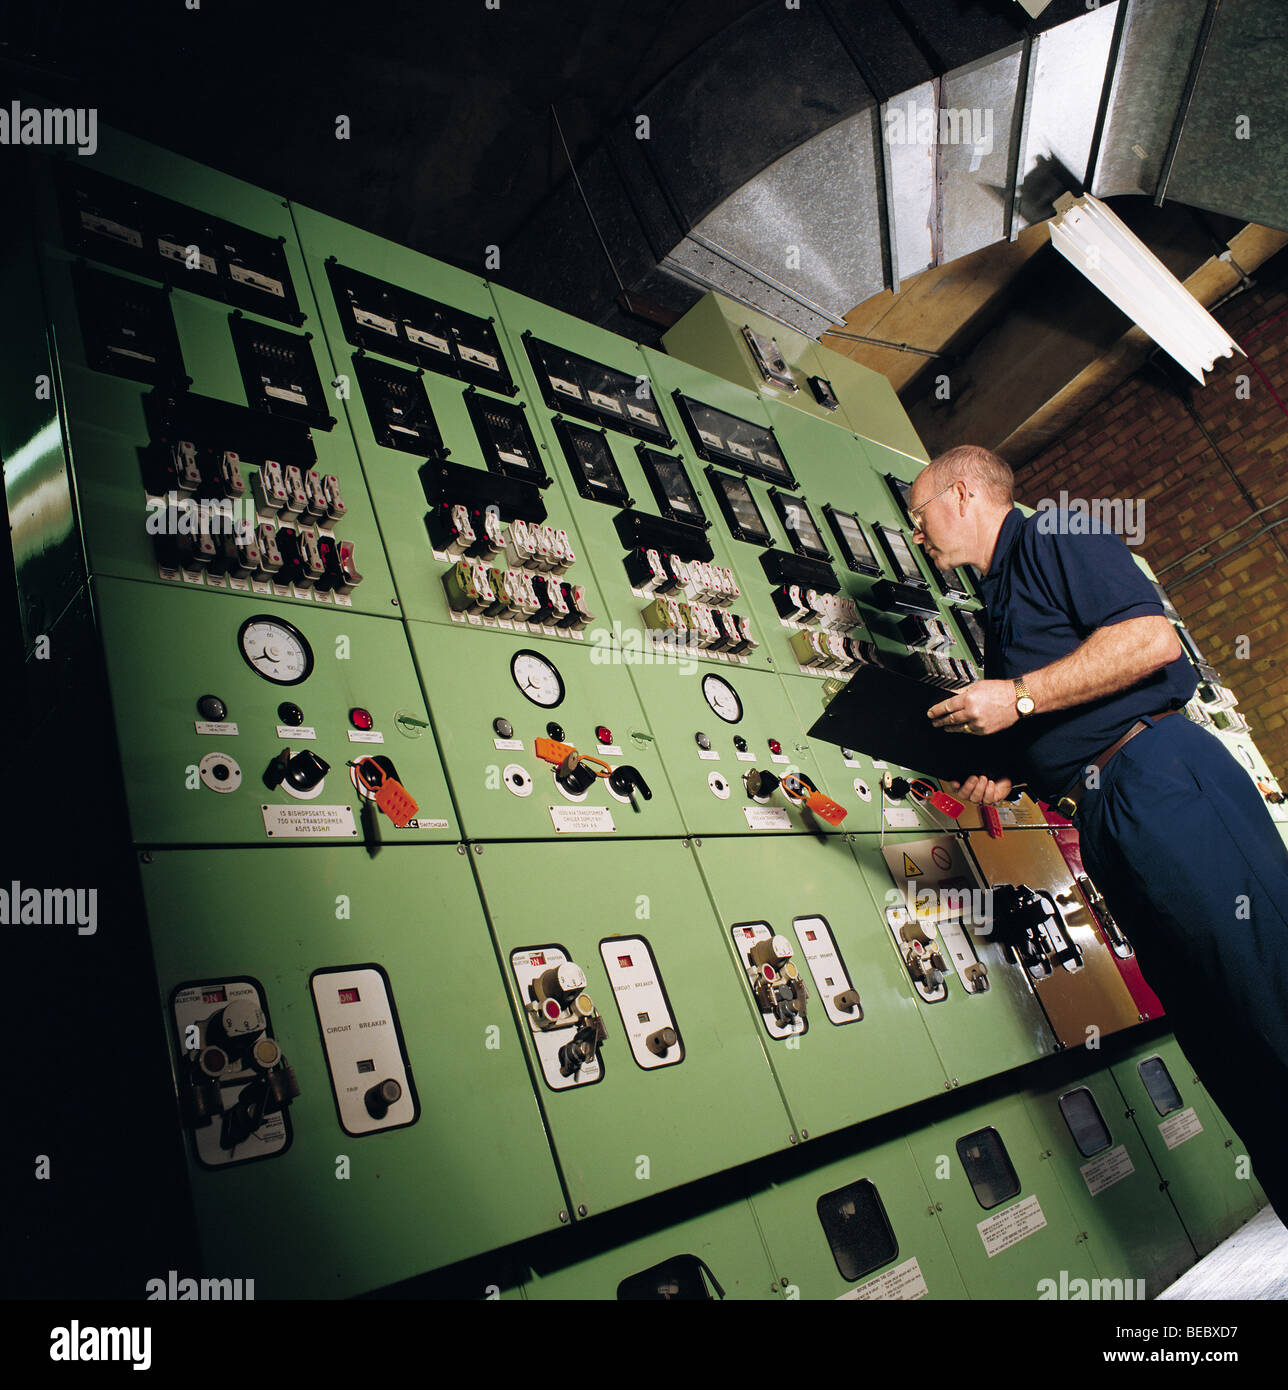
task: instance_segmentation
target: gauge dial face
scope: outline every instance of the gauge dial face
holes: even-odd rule
[[[708,673],[702,680],[702,693],[711,710],[724,721],[731,724],[739,722],[743,714],[741,702],[733,687],[721,677]]]
[[[544,708],[554,708],[562,702],[565,692],[564,684],[561,675],[552,663],[535,652],[528,650],[522,650],[514,654],[511,664],[511,672],[514,682],[522,694],[532,702]]]
[[[312,672],[314,661],[312,649],[303,634],[289,622],[275,617],[257,615],[245,620],[239,631],[239,646],[244,659],[264,679],[280,685],[294,685],[303,682]]]

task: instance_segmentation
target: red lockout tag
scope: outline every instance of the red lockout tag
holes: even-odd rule
[[[994,838],[1001,838],[1004,832],[1000,814],[995,806],[982,806],[982,811],[984,822],[989,835]]]
[[[845,808],[820,792],[814,791],[806,799],[805,805],[815,814],[829,823],[835,825],[839,824],[846,816],[847,812]]]
[[[393,778],[387,777],[375,796],[376,806],[386,814],[397,828],[404,828],[416,815],[418,808],[417,804],[403,786]]]
[[[382,767],[371,758],[365,758],[355,765],[359,778],[368,789],[375,792],[375,803],[378,809],[385,813],[397,828],[405,828],[417,814],[418,805],[402,785],[386,773]]]
[[[924,801],[941,813],[953,819],[959,818],[964,809],[964,804],[941,790],[937,790],[928,782],[922,779],[914,779],[910,784],[910,791],[914,798]]]

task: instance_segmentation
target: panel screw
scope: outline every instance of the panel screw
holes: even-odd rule
[[[457,850],[458,854],[463,855],[466,853],[466,848],[464,844],[457,844]]]
[[[788,1136],[790,1144],[795,1145],[798,1141],[798,1136],[794,1133],[792,1133]]]
[[[802,1129],[800,1136],[801,1140],[805,1140],[809,1138],[808,1130]]]
[[[144,850],[140,855],[140,859],[142,863],[149,864],[153,862],[153,855],[151,851]]]
[[[567,1224],[566,1223],[570,1220],[569,1213],[565,1210],[561,1210],[558,1215],[559,1222]]]
[[[695,847],[701,847],[703,841],[699,838],[695,838],[693,842]]]
[[[577,1214],[582,1217],[587,1216],[587,1207],[583,1204],[579,1204],[577,1208]]]
[[[476,855],[481,855],[483,852],[483,845],[479,844],[474,844],[473,849]]]
[[[783,1288],[789,1287],[789,1281],[787,1277],[780,1277],[780,1283]]]

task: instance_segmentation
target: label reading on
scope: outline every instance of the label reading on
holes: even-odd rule
[[[1037,1231],[1046,1228],[1047,1222],[1036,1196],[1032,1196],[978,1223],[977,1227],[989,1258],[1003,1252]]]
[[[1080,1170],[1090,1194],[1094,1196],[1136,1171],[1125,1146],[1121,1145],[1081,1166]]]
[[[1169,1149],[1173,1149],[1203,1131],[1202,1126],[1196,1115],[1195,1110],[1191,1107],[1177,1114],[1169,1117],[1159,1124],[1160,1133]]]

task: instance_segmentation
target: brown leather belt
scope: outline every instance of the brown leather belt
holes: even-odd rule
[[[1088,767],[1093,767],[1100,772],[1117,753],[1133,738],[1139,733],[1152,726],[1139,719],[1128,731],[1098,756]],[[1071,793],[1060,798],[1056,803],[1054,809],[1067,819],[1072,820],[1086,791],[1090,789],[1087,784],[1084,771],[1084,780],[1077,784]],[[1156,722],[1176,712],[1173,708],[1148,716]]]

